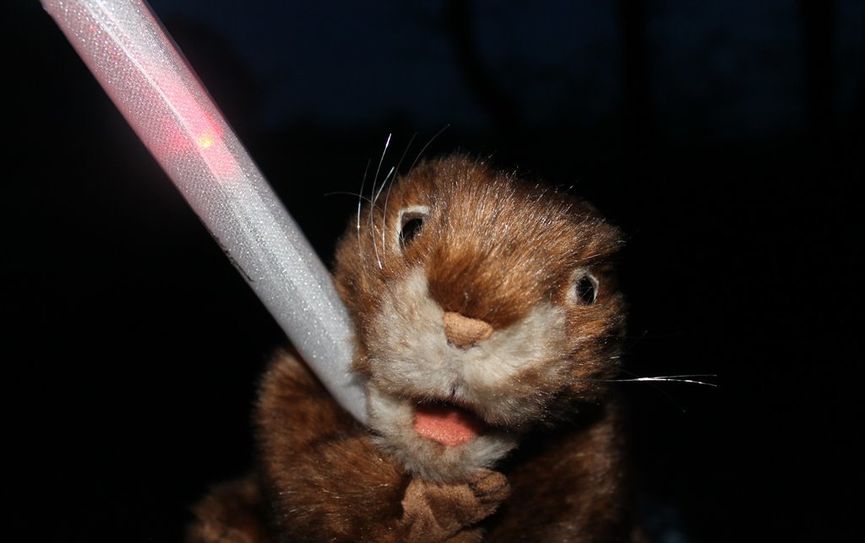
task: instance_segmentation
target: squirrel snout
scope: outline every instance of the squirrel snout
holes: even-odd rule
[[[490,324],[482,320],[467,317],[455,312],[445,312],[443,318],[445,332],[448,342],[460,348],[466,349],[487,338],[492,334],[493,328]]]

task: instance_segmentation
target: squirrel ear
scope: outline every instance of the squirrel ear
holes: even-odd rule
[[[575,197],[570,209],[578,216],[585,217],[585,222],[593,230],[588,253],[597,253],[607,256],[612,256],[624,246],[626,241],[625,236],[619,228],[607,221],[595,205],[587,201]]]
[[[602,221],[600,241],[602,241],[607,249],[609,255],[613,255],[619,252],[624,246],[626,242],[624,233],[617,227],[604,221]]]
[[[595,262],[607,260],[616,256],[619,251],[624,247],[625,241],[624,236],[620,229],[608,223],[601,219],[597,219],[582,226],[586,230],[584,234],[584,243],[579,249],[578,259],[583,258],[578,265],[588,265]]]

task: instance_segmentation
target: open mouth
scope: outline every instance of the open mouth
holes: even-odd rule
[[[451,402],[441,401],[419,403],[415,406],[414,419],[414,430],[420,436],[450,447],[457,446],[470,442],[482,434],[488,429],[488,425],[469,409]]]

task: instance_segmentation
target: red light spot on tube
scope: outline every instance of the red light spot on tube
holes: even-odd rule
[[[214,142],[214,138],[212,134],[207,133],[199,136],[197,140],[198,146],[202,149],[207,149],[211,147]]]

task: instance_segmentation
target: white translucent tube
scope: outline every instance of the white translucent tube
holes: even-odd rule
[[[104,89],[262,301],[334,398],[361,423],[366,421],[364,392],[349,371],[353,350],[349,317],[333,286],[331,277],[292,218],[290,217],[146,3],[140,0],[42,0],[42,5],[57,23]]]

